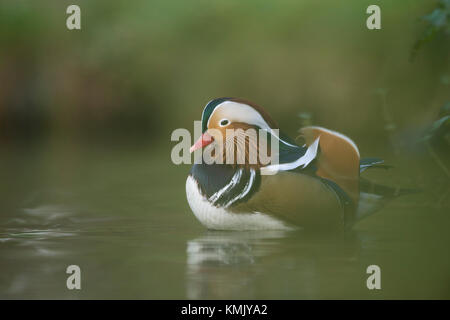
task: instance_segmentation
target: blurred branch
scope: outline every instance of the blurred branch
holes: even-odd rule
[[[429,153],[433,159],[442,170],[444,171],[448,178],[450,178],[450,172],[449,170],[441,159],[434,150],[430,144],[429,141],[426,141],[425,143],[427,147],[427,149]]]
[[[417,55],[418,51],[426,44],[430,42],[435,38],[438,33],[444,32],[448,33],[449,31],[450,8],[450,0],[440,0],[437,4],[436,8],[429,14],[422,17],[422,20],[426,21],[427,26],[422,34],[412,47],[411,53],[410,60],[413,61]]]

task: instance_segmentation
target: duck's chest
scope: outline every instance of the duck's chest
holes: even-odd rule
[[[220,168],[207,165],[195,165],[187,179],[186,184],[186,193],[188,202],[191,209],[199,221],[209,229],[228,230],[252,230],[275,229],[290,229],[284,223],[266,214],[258,212],[238,213],[234,213],[231,209],[233,205],[245,201],[257,191],[260,177],[254,172],[249,171],[247,172],[236,170],[228,167]]]

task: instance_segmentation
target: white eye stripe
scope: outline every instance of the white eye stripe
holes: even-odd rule
[[[209,128],[209,121],[213,118],[214,114],[218,112],[222,112],[222,115],[228,117],[225,119],[231,119],[230,122],[234,120],[240,122],[244,122],[250,124],[259,126],[260,128],[270,130],[271,128],[258,112],[252,107],[242,103],[238,103],[233,101],[224,101],[216,106],[216,107],[211,114],[208,120],[207,125]],[[239,118],[236,118],[236,115],[239,115]]]
[[[224,101],[216,106],[209,118],[207,122],[208,129],[210,121],[213,117],[216,112],[222,112],[221,116],[227,116],[227,118],[222,118],[222,120],[229,120],[231,124],[230,119],[237,122],[243,122],[257,126],[262,129],[267,131],[274,136],[283,143],[289,146],[298,148],[298,146],[289,143],[280,138],[279,133],[275,130],[271,128],[268,124],[256,110],[250,106],[245,104],[239,103],[232,101]],[[234,115],[238,114],[240,118],[236,119]],[[220,125],[220,120],[218,124],[222,127],[227,125]]]

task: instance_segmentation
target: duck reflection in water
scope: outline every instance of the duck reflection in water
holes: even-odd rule
[[[336,277],[330,270],[340,264],[356,265],[360,249],[360,242],[355,232],[326,235],[301,231],[256,231],[244,232],[222,231],[209,231],[204,235],[187,242],[187,253],[186,294],[188,299],[266,299],[295,297],[296,298],[315,298],[329,277]],[[349,275],[353,273],[351,268],[347,268]]]

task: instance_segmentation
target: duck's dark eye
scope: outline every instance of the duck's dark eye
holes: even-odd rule
[[[222,119],[220,122],[220,126],[224,127],[225,126],[229,124],[229,120],[227,119]]]

